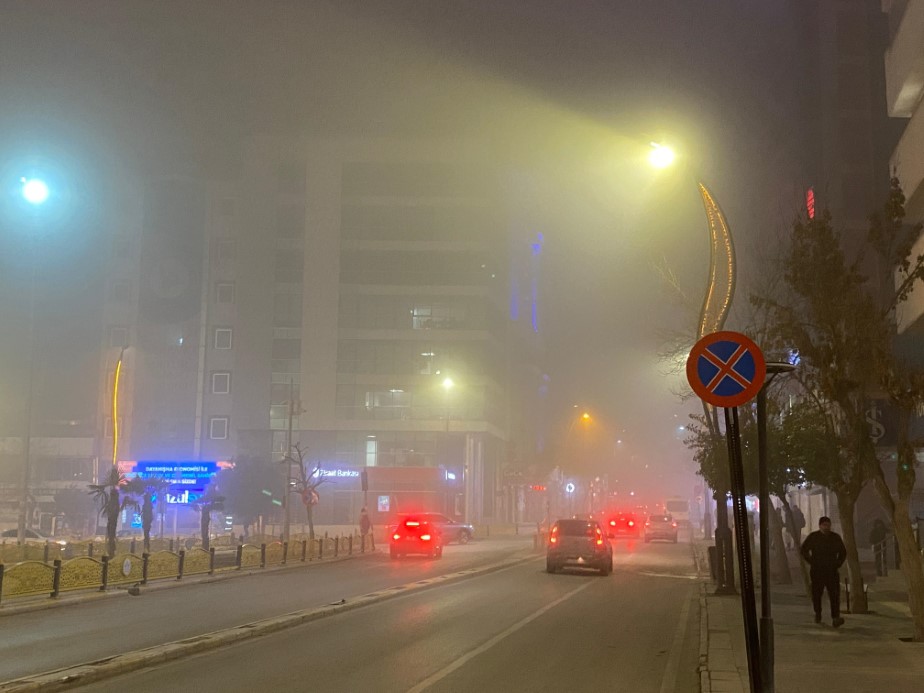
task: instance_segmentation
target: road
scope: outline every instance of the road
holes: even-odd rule
[[[545,574],[542,557],[499,571],[421,590],[277,633],[86,686],[81,691],[161,691],[194,689],[197,693],[259,690],[388,691],[623,691],[627,693],[698,692],[697,673],[699,637],[698,584],[695,578],[688,544],[646,544],[632,540],[616,540],[614,574],[606,578],[587,573]],[[336,570],[359,569],[368,576],[326,594],[348,597],[369,590],[373,576],[420,577],[445,568],[437,562],[412,559],[396,562],[378,557],[361,566],[343,564]],[[445,557],[458,559],[470,547],[450,547]]]
[[[158,589],[165,581],[153,582],[154,588],[144,588],[140,597],[121,596],[76,603],[39,611],[4,615],[0,609],[0,681],[83,663],[311,607],[437,575],[490,564],[531,545],[531,538],[482,540],[463,546],[449,544],[441,561],[392,562],[382,553],[335,562],[317,562],[291,569],[253,573],[207,583],[188,584],[168,589]]]

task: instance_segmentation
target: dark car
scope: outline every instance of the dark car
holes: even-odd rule
[[[640,537],[640,524],[633,513],[619,513],[611,517],[607,522],[607,535],[613,537],[622,536]]]
[[[667,514],[658,514],[656,515],[650,515],[645,524],[645,530],[644,539],[646,543],[656,539],[669,540],[677,544],[678,532],[678,525],[671,515]]]
[[[428,522],[441,528],[445,543],[456,542],[460,544],[466,544],[474,537],[474,529],[473,525],[460,522],[440,513],[430,512],[423,512],[412,515],[417,519]],[[408,516],[399,517],[399,521],[405,517],[410,517]]]
[[[390,548],[390,558],[396,559],[403,555],[416,554],[423,554],[433,558],[441,558],[443,551],[443,534],[440,526],[416,517],[408,517],[401,520],[392,530],[389,540]]]
[[[605,576],[612,572],[613,553],[611,544],[607,539],[600,524],[594,520],[563,519],[555,522],[550,531],[547,553],[547,572],[554,573],[566,567],[574,567],[595,569]]]

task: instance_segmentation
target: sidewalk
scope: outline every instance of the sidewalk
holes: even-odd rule
[[[899,640],[912,634],[905,582],[899,571],[892,571],[888,577],[876,579],[869,587],[869,607],[872,613],[861,615],[844,614],[846,622],[839,630],[831,627],[826,596],[824,604],[824,623],[814,624],[811,600],[805,594],[800,581],[790,585],[772,586],[772,613],[775,631],[775,689],[780,693],[879,693],[883,691],[910,692],[924,689],[924,643],[910,643]],[[702,693],[744,693],[750,691],[744,637],[744,629],[740,595],[714,596],[712,582],[704,583],[705,632],[708,639],[701,667]]]

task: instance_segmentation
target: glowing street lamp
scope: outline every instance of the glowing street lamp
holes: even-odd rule
[[[33,401],[33,387],[35,359],[35,304],[37,260],[36,239],[33,233],[31,245],[31,273],[29,297],[28,343],[29,347],[28,357],[27,394],[25,400],[25,425],[23,447],[23,462],[17,530],[17,541],[24,546],[31,471],[31,428]],[[42,179],[21,177],[21,195],[26,202],[35,207],[39,207],[45,203],[49,196],[49,188]]]
[[[30,204],[37,206],[42,204],[49,198],[49,189],[47,185],[43,180],[36,178],[27,178],[23,177],[21,180],[22,185],[21,192],[24,199]]]
[[[653,142],[651,144],[652,149],[649,153],[649,163],[656,168],[665,168],[669,166],[674,162],[676,155],[671,147]]]

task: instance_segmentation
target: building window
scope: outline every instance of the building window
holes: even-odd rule
[[[126,280],[115,280],[110,283],[109,296],[113,302],[127,302],[131,300],[132,285],[130,281]]]
[[[113,326],[108,328],[108,343],[110,347],[121,348],[129,345],[129,330],[127,327]]]
[[[235,285],[231,282],[221,282],[216,284],[216,303],[230,305],[235,303]]]
[[[235,245],[233,240],[227,239],[219,239],[217,242],[217,256],[219,261],[229,261],[234,259],[235,255]]]
[[[222,372],[213,372],[211,375],[211,390],[212,394],[229,394],[231,385],[231,373],[226,371]]]
[[[211,417],[209,421],[209,438],[215,440],[223,440],[228,438],[229,430],[229,417]]]
[[[214,332],[214,349],[232,349],[232,328],[216,328]]]

